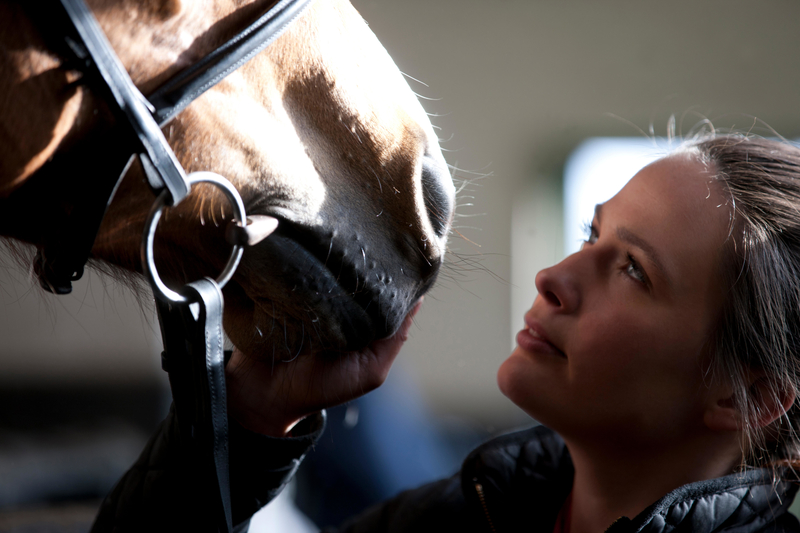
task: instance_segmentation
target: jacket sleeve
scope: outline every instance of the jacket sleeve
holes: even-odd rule
[[[393,498],[372,507],[341,525],[339,529],[325,529],[322,533],[369,533],[373,532],[392,533],[419,533],[449,531],[473,531],[475,524],[467,510],[460,483],[460,473],[451,477],[427,484],[415,489],[404,491]]]
[[[195,488],[206,485],[197,466],[183,456],[179,444],[178,424],[172,409],[148,442],[137,461],[118,482],[103,502],[92,528],[91,533],[155,531],[208,531],[210,526],[201,510],[205,504]],[[274,438],[249,432],[231,420],[229,424],[229,441],[231,504],[235,529],[245,528],[251,516],[275,497],[292,478],[305,455],[321,435],[325,424],[325,411],[306,418],[295,427],[288,438]]]

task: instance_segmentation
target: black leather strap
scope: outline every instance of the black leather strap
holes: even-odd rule
[[[183,169],[170,148],[158,124],[151,114],[154,109],[135,86],[111,47],[102,30],[83,0],[60,0],[81,41],[77,46],[72,46],[78,56],[84,51],[88,55],[85,59],[89,60],[109,89],[113,99],[108,105],[114,105],[125,115],[139,142],[140,146],[135,151],[139,153],[151,187],[157,193],[166,188],[170,197],[168,205],[178,204],[188,193],[189,189]],[[117,180],[119,176],[108,178]]]
[[[197,462],[198,468],[206,473],[205,479],[215,481],[198,488],[198,501],[210,503],[211,509],[206,510],[213,516],[218,531],[228,533],[232,531],[230,495],[228,425],[222,325],[223,299],[221,291],[214,280],[208,278],[186,285],[182,292],[189,302],[185,304],[170,304],[157,300],[157,307],[165,350],[162,356],[162,365],[168,373],[173,396],[175,410],[185,451]]]
[[[160,125],[164,125],[191,102],[241,66],[269,45],[288,28],[295,19],[301,15],[310,4],[312,0],[281,0],[248,27],[211,53],[196,63],[185,69],[170,79],[147,97],[155,108],[154,117]]]
[[[66,213],[64,223],[57,225],[70,231],[59,231],[58,238],[46,239],[57,244],[41,246],[34,266],[42,287],[60,295],[71,292],[71,282],[80,278],[97,234],[102,217],[129,162],[131,154],[139,154],[151,188],[157,193],[166,188],[169,192],[168,206],[176,204],[190,192],[184,172],[159,128],[193,100],[250,59],[276,39],[310,4],[312,0],[281,0],[257,20],[206,57],[188,67],[166,82],[150,96],[156,105],[150,103],[133,84],[83,0],[53,0],[49,10],[39,5],[26,5],[31,18],[43,27],[43,35],[56,52],[66,58],[64,67],[80,70],[83,74],[82,83],[91,87],[108,105],[117,118],[120,134],[114,137],[119,141],[114,150],[115,158],[111,164],[98,165],[98,161],[108,161],[110,157],[104,155],[92,156],[102,150],[102,146],[85,140],[69,152],[83,152],[79,165],[63,165],[62,161],[71,159],[59,154],[39,172],[63,175],[81,169],[86,173],[101,176],[97,190],[86,194],[98,205],[89,208],[93,216],[74,216],[75,209]],[[53,39],[53,32],[62,35],[62,39]],[[122,131],[127,127],[133,135]]]

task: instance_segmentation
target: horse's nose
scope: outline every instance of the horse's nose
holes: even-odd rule
[[[451,176],[448,167],[440,153],[434,153],[424,155],[422,163],[421,181],[425,205],[433,230],[440,239],[446,237],[453,213],[455,192]]]

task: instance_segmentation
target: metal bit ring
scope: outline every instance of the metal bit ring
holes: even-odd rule
[[[186,303],[187,299],[179,293],[171,289],[163,282],[158,273],[154,260],[154,243],[156,228],[164,210],[169,192],[165,190],[157,198],[152,207],[147,220],[143,237],[141,250],[143,270],[157,296],[168,301],[180,304]],[[214,184],[222,191],[233,207],[234,220],[243,227],[246,223],[246,215],[244,205],[240,195],[233,185],[226,179],[215,173],[214,172],[195,172],[186,176],[189,186],[201,182]],[[243,255],[243,246],[235,243],[232,250],[225,268],[217,278],[216,282],[221,289],[231,279]]]

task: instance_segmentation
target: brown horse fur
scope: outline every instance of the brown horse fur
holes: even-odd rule
[[[395,331],[411,304],[431,285],[443,256],[447,231],[435,230],[435,222],[446,229],[452,216],[452,185],[429,120],[393,63],[352,6],[341,0],[319,0],[275,43],[193,103],[163,130],[185,171],[210,170],[227,177],[240,190],[249,213],[274,215],[281,219],[278,235],[247,251],[235,278],[226,289],[226,331],[245,354],[288,359],[301,352],[354,348]],[[63,67],[17,3],[0,4],[0,212],[17,201],[15,194],[58,151],[67,150],[110,119],[104,105],[87,87],[72,84],[80,75]],[[91,8],[136,85],[146,94],[174,73],[204,56],[275,2],[268,0],[88,0]],[[220,230],[231,210],[213,189],[200,185],[186,201],[168,212],[158,230],[156,256],[163,277],[176,284],[218,272],[230,252]],[[153,199],[137,163],[125,177],[106,216],[93,250],[93,257],[135,272],[140,271],[139,246],[144,221]],[[424,161],[444,169],[436,179],[442,201],[432,203],[421,178]],[[20,221],[0,226],[0,233],[36,244],[44,237]],[[63,180],[80,180],[80,169],[72,169]]]

